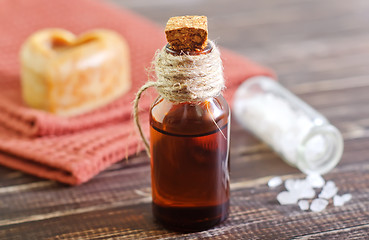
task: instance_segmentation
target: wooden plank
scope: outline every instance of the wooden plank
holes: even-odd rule
[[[106,171],[102,173],[90,182],[84,185],[73,188],[65,186],[49,181],[42,181],[28,184],[16,185],[0,188],[0,209],[3,214],[0,217],[0,225],[6,225],[7,221],[20,222],[19,218],[25,215],[29,215],[51,213],[50,217],[58,216],[52,213],[66,209],[77,209],[83,207],[88,209],[82,211],[93,211],[95,206],[98,209],[100,204],[114,206],[115,201],[120,201],[124,205],[128,205],[123,201],[132,201],[143,196],[136,191],[143,193],[149,192],[150,182],[150,167],[148,161],[139,166],[121,167],[113,167],[110,171]],[[231,155],[231,172],[232,182],[236,183],[242,181],[256,179],[266,176],[275,175],[297,174],[298,170],[289,166],[273,153],[267,146],[258,144],[253,146],[242,144],[244,138],[247,143],[247,134],[242,134],[232,146]],[[346,140],[346,150],[340,163],[337,168],[351,166],[360,166],[365,164],[369,155],[369,151],[367,148],[369,141],[368,137],[363,139],[350,139]],[[22,212],[13,213],[11,206],[15,207]],[[142,156],[142,161],[145,161],[146,157]],[[359,171],[361,167],[356,167]]]
[[[28,232],[31,239],[41,237],[52,237],[59,230],[60,237],[75,236],[88,238],[97,236],[126,236],[131,238],[176,236],[197,237],[215,236],[222,234],[230,236],[234,232],[242,233],[243,236],[269,238],[281,233],[285,234],[286,238],[302,236],[308,233],[315,233],[339,230],[348,227],[356,227],[367,223],[369,219],[368,213],[365,209],[369,203],[369,191],[351,190],[352,186],[359,186],[367,190],[369,186],[369,165],[367,164],[363,172],[365,177],[356,177],[358,169],[363,169],[361,164],[354,168],[352,165],[338,169],[327,177],[335,181],[341,192],[352,191],[354,198],[348,204],[342,207],[330,207],[322,213],[302,212],[295,206],[280,206],[276,201],[275,196],[282,188],[270,190],[266,185],[267,178],[252,180],[233,185],[232,194],[231,215],[225,223],[211,230],[201,233],[179,235],[165,230],[153,221],[151,214],[150,205],[146,200],[142,202],[136,200],[127,205],[112,204],[109,208],[98,208],[83,212],[79,208],[68,214],[50,218],[45,214],[45,218],[31,219],[21,222],[10,224],[5,228],[0,225],[0,237],[7,237],[9,232]],[[43,228],[55,230],[51,233],[39,231]],[[338,214],[340,218],[340,222],[335,221]],[[67,223],[73,221],[73,225]],[[288,226],[293,224],[294,228]],[[99,232],[102,228],[105,231]],[[63,231],[68,233],[63,235]],[[56,227],[63,226],[63,228]]]
[[[134,175],[148,175],[149,171],[149,166],[145,166],[141,168],[136,168],[131,173],[127,173],[128,169],[122,169],[119,175],[115,176],[116,182],[110,184],[103,189],[101,187],[107,183],[102,179],[90,186],[81,186],[77,188],[58,187],[46,185],[39,188],[37,192],[31,191],[25,191],[26,187],[23,185],[17,187],[18,192],[12,192],[2,191],[0,208],[3,214],[0,219],[0,226],[38,220],[45,218],[59,217],[82,212],[88,212],[103,209],[113,208],[119,206],[124,206],[133,205],[142,201],[149,201],[150,191],[150,187],[149,179],[142,181],[143,177],[137,178],[141,181],[126,181]],[[238,168],[243,169],[240,174],[238,171],[234,176],[232,170],[232,189],[234,190],[246,187],[265,185],[267,181],[271,176],[267,174],[263,177],[256,178],[250,174],[255,171],[246,160],[244,163],[237,164]],[[360,150],[358,148],[351,152],[346,152],[342,161],[338,168],[332,171],[333,177],[335,173],[345,171],[364,170],[368,168],[367,163],[368,150],[362,150],[360,155],[355,154]],[[18,205],[13,205],[19,198],[19,194],[23,195],[21,204],[18,200]],[[295,170],[293,175],[284,176],[284,178],[301,175]],[[17,214],[13,213],[12,206],[22,211]],[[273,175],[277,173],[274,168],[273,172],[268,171]],[[263,165],[271,166],[266,160]],[[362,146],[364,147],[368,140],[365,140]],[[49,181],[44,181],[47,183],[53,183]],[[357,146],[359,141],[355,141]],[[281,161],[279,165],[284,165]],[[18,186],[12,186],[14,189]],[[30,217],[22,217],[25,215]],[[63,198],[59,197],[62,194]]]

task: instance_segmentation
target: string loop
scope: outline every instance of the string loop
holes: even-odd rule
[[[218,96],[224,88],[223,67],[220,56],[220,51],[213,42],[209,41],[208,44],[211,44],[212,49],[208,54],[191,55],[187,54],[179,55],[172,54],[166,51],[166,46],[157,52],[153,64],[156,75],[156,81],[149,81],[140,88],[136,95],[134,102],[134,120],[145,146],[148,156],[150,156],[150,149],[148,141],[144,135],[139,121],[138,112],[138,104],[142,94],[146,90],[151,87],[155,87],[159,94],[165,99],[174,103],[193,102],[200,102],[212,97]]]

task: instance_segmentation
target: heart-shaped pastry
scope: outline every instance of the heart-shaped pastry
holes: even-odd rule
[[[35,33],[28,38],[23,45],[20,52],[21,66],[22,95],[25,103],[31,107],[44,110],[62,116],[72,116],[86,112],[102,106],[116,99],[131,88],[129,48],[125,40],[118,34],[112,31],[99,29],[88,32],[77,37],[70,32],[62,29],[45,29]]]

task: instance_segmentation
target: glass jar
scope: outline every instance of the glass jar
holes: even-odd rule
[[[228,215],[230,190],[229,183],[229,156],[230,110],[224,97],[220,95],[200,102],[191,102],[177,103],[167,100],[160,96],[156,100],[150,109],[150,138],[151,160],[152,192],[153,202],[152,207],[155,218],[169,228],[181,231],[194,231],[206,229],[224,220]],[[213,49],[209,46],[201,52],[188,52],[185,54],[208,54]],[[166,51],[174,55],[184,54],[183,52],[173,50],[167,45]]]
[[[338,130],[323,116],[296,96],[283,87],[276,81],[268,77],[262,76],[258,76],[249,79],[242,84],[236,91],[234,101],[233,110],[237,120],[240,124],[266,143],[284,159],[289,164],[296,167],[306,174],[315,173],[322,174],[326,173],[335,167],[341,158],[343,150],[343,141],[342,136]]]

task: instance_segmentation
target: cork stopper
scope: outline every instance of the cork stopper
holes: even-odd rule
[[[173,50],[194,51],[202,51],[206,46],[208,37],[207,16],[176,16],[178,17],[173,17],[168,20],[165,30],[166,37],[168,42],[170,46]]]

